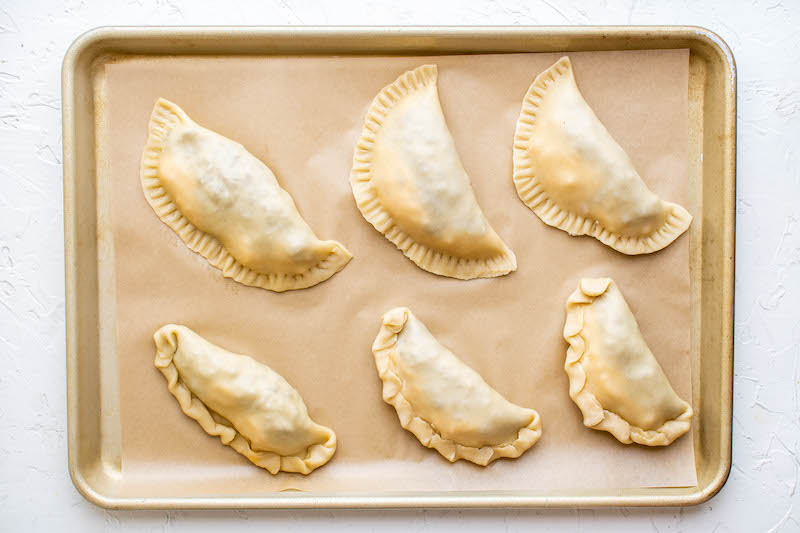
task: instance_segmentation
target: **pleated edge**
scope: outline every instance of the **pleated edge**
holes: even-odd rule
[[[178,332],[183,326],[169,324],[162,327],[153,335],[157,348],[154,366],[166,377],[169,391],[176,399],[185,415],[195,420],[210,436],[217,436],[224,445],[229,446],[255,464],[274,475],[281,471],[306,475],[329,461],[336,451],[337,441],[335,433],[329,428],[323,426],[329,433],[328,439],[323,444],[315,444],[307,448],[305,457],[291,456],[283,456],[273,452],[252,450],[248,439],[234,428],[215,420],[212,413],[223,419],[225,418],[210,409],[196,396],[191,391],[180,378],[180,374],[172,359],[178,348]]]
[[[160,97],[154,106],[148,129],[148,136],[141,160],[140,177],[145,198],[158,217],[179,236],[188,248],[204,257],[212,266],[222,271],[223,275],[245,285],[280,292],[311,287],[328,279],[343,268],[352,259],[352,254],[340,243],[331,240],[335,245],[330,254],[317,264],[300,274],[256,272],[243,265],[228,252],[217,238],[197,228],[185,217],[161,183],[158,171],[159,158],[171,130],[179,124],[195,124],[179,106]]]
[[[440,252],[416,242],[406,233],[400,229],[389,213],[380,203],[380,199],[373,189],[371,181],[372,163],[372,153],[376,137],[385,118],[398,102],[408,95],[437,82],[438,72],[436,65],[423,65],[402,75],[391,84],[385,87],[374,99],[367,112],[362,133],[356,144],[350,176],[350,182],[356,203],[364,218],[400,250],[408,258],[424,270],[438,275],[464,280],[503,276],[517,269],[516,256],[505,243],[503,253],[489,258],[481,259],[464,259]]]
[[[515,458],[520,456],[537,442],[541,435],[541,419],[537,411],[533,410],[534,418],[528,425],[519,429],[517,439],[507,444],[479,447],[464,446],[453,440],[443,438],[430,423],[416,415],[412,405],[402,394],[403,382],[394,367],[393,360],[396,355],[398,338],[409,318],[414,316],[408,308],[393,308],[383,315],[382,325],[372,347],[379,376],[383,383],[382,395],[385,402],[394,407],[402,427],[414,434],[423,446],[434,449],[451,462],[463,459],[484,467],[500,457]]]
[[[513,150],[513,180],[519,197],[542,221],[551,226],[562,230],[573,236],[588,235],[619,252],[628,255],[636,255],[652,253],[665,248],[687,230],[693,218],[684,207],[661,200],[667,210],[665,221],[660,228],[648,235],[636,236],[619,235],[606,229],[598,222],[570,212],[560,207],[551,197],[536,177],[526,155],[529,145],[538,109],[548,90],[560,79],[568,76],[575,84],[571,61],[566,55],[537,76],[525,95],[515,131]]]
[[[566,306],[567,315],[563,332],[564,339],[569,343],[564,367],[569,379],[570,397],[583,413],[585,427],[609,432],[623,444],[636,443],[649,446],[667,446],[690,429],[693,412],[691,406],[684,401],[686,408],[678,417],[667,421],[655,430],[647,430],[634,426],[615,413],[604,409],[598,399],[585,387],[586,379],[586,372],[581,362],[586,352],[587,341],[583,334],[583,310],[593,303],[595,299],[605,293],[614,282],[611,278],[584,278],[579,283],[578,287],[569,297]]]

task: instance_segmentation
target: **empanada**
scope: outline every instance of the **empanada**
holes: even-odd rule
[[[692,217],[683,207],[662,200],[648,189],[625,152],[612,137],[583,98],[577,87],[569,59],[564,57],[536,78],[525,96],[516,128],[513,152],[513,178],[519,197],[543,221],[572,235],[590,235],[618,251],[629,255],[651,253],[666,247],[689,227]]]
[[[633,442],[650,446],[666,446],[689,430],[693,411],[688,403],[678,397],[644,339],[636,321],[622,294],[610,278],[581,279],[577,290],[570,296],[566,305],[567,314],[563,334],[569,345],[565,365],[570,384],[569,394],[582,412],[585,425],[594,429],[608,431],[621,442],[627,444]]]
[[[255,464],[275,475],[279,470],[307,474],[328,462],[336,450],[336,437],[333,431],[311,420],[306,406],[298,392],[269,367],[247,356],[231,353],[209,342],[187,327],[178,325],[165,325],[154,334],[157,351],[154,364],[166,377],[169,390],[178,401],[184,413],[197,421],[209,435],[218,436],[223,444],[230,446]]]
[[[356,202],[365,219],[422,269],[439,275],[462,279],[502,276],[516,269],[516,258],[490,225],[479,206],[445,121],[438,98],[437,85],[438,72],[436,65],[425,65],[404,74],[378,94],[368,110],[362,134],[356,146],[350,180]]]
[[[452,463],[461,458],[483,466],[501,457],[516,458],[533,445],[542,434],[540,418],[536,411],[510,403],[484,381],[481,376],[439,343],[419,320],[406,308],[395,308],[384,314],[381,329],[372,347],[379,375],[383,383],[383,400],[395,407],[402,427],[413,433],[424,446],[435,449]]]
[[[149,125],[149,133],[141,164],[141,179],[145,197],[161,220],[177,233],[187,246],[204,257],[227,277],[249,286],[254,286],[279,292],[310,287],[327,279],[345,266],[352,257],[348,250],[337,241],[320,241],[298,212],[291,196],[281,188],[271,170],[239,144],[196,124],[177,105],[160,98],[155,105]]]

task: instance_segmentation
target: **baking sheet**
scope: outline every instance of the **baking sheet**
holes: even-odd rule
[[[511,144],[521,99],[535,75],[559,58],[559,53],[430,57],[351,57],[129,58],[104,65],[114,238],[123,471],[127,477],[150,485],[152,496],[180,491],[186,495],[261,493],[289,489],[350,492],[690,486],[696,485],[691,433],[667,448],[624,447],[608,434],[583,428],[580,412],[568,397],[563,362],[567,345],[561,336],[565,302],[580,277],[610,275],[617,281],[679,396],[690,401],[688,237],[683,236],[665,250],[645,257],[624,257],[591,238],[573,238],[544,224],[518,200],[511,179]],[[191,251],[154,214],[141,193],[138,166],[150,111],[158,95],[176,102],[202,125],[238,141],[270,166],[319,237],[341,240],[356,256],[342,272],[314,288],[279,294],[236,284]],[[438,277],[420,270],[361,218],[347,183],[353,150],[368,105],[380,89],[406,70],[428,62],[438,63],[441,104],[479,201],[495,229],[517,254],[519,270],[504,278],[466,282]],[[182,413],[153,364],[152,332],[167,322],[182,323],[229,350],[252,355],[282,374],[303,396],[314,419],[336,430],[340,446],[331,462],[307,477],[292,473],[271,476],[213,438]],[[541,440],[518,460],[499,460],[484,469],[462,461],[452,465],[400,427],[393,408],[383,402],[370,348],[384,311],[396,305],[408,305],[440,340],[510,400],[539,410],[544,430]],[[579,85],[588,102],[631,157],[650,188],[666,199],[687,205],[687,50],[570,53]]]

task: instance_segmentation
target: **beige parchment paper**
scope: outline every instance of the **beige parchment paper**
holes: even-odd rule
[[[568,380],[563,368],[567,345],[562,337],[565,301],[582,276],[612,276],[631,306],[645,337],[679,395],[691,402],[688,246],[686,234],[659,253],[636,257],[623,256],[589,237],[576,238],[545,225],[518,199],[512,181],[512,138],[522,99],[534,77],[559,58],[560,53],[426,57],[324,57],[126,58],[105,64],[106,111],[111,180],[122,442],[122,475],[147,486],[149,495],[180,493],[186,495],[258,494],[287,489],[358,492],[468,490],[523,490],[696,485],[691,432],[666,449],[622,445],[607,433],[584,428],[579,410],[568,397]],[[343,271],[313,288],[279,294],[227,280],[156,217],[144,198],[139,179],[139,163],[152,106],[159,95],[177,103],[198,123],[241,143],[273,170],[319,238],[343,241],[355,257]],[[405,71],[425,63],[438,63],[440,98],[445,115],[479,201],[492,225],[517,255],[519,270],[499,279],[463,281],[439,277],[419,269],[363,219],[354,202],[348,180],[354,147],[368,106],[379,90]],[[267,473],[207,434],[181,411],[154,365],[153,332],[166,323],[184,324],[228,350],[253,356],[284,376],[303,395],[313,419],[336,430],[340,444],[332,461],[309,476]],[[517,460],[499,460],[484,468],[462,461],[452,465],[400,427],[394,408],[384,403],[371,349],[384,311],[399,305],[409,306],[437,337],[511,401],[538,410],[543,419],[543,437]],[[580,89],[601,120],[632,159],[649,187],[664,198],[687,206],[687,116],[688,50],[580,53],[570,54]]]

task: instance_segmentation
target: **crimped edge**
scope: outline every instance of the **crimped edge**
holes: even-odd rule
[[[572,213],[561,208],[550,196],[535,175],[528,161],[527,151],[531,140],[537,111],[548,90],[560,79],[567,76],[574,82],[574,75],[569,57],[565,56],[537,76],[525,95],[515,131],[513,153],[513,180],[519,197],[544,223],[567,232],[572,236],[589,235],[623,254],[634,255],[656,252],[666,247],[687,230],[693,218],[683,206],[661,200],[668,210],[664,223],[659,229],[648,235],[619,235],[604,228],[599,222]]]
[[[182,213],[161,183],[158,170],[159,158],[171,130],[179,124],[195,124],[179,106],[160,97],[154,107],[150,120],[148,137],[141,161],[140,177],[145,197],[159,218],[177,234],[188,248],[204,257],[213,266],[221,270],[223,275],[245,285],[280,292],[311,287],[328,279],[345,266],[353,256],[341,243],[333,241],[335,246],[329,255],[318,264],[299,274],[283,273],[267,273],[257,272],[243,265],[230,254],[216,237],[201,230],[191,223]]]
[[[517,269],[516,256],[504,242],[505,249],[501,255],[483,259],[472,259],[460,258],[437,251],[414,241],[412,237],[400,229],[389,213],[380,203],[380,199],[373,189],[371,181],[372,165],[372,151],[378,133],[386,117],[396,104],[408,95],[437,82],[438,70],[436,65],[423,65],[402,75],[391,84],[385,87],[374,99],[367,112],[362,133],[356,144],[350,178],[350,182],[357,205],[365,219],[422,269],[435,274],[464,280],[503,276]]]
[[[209,435],[218,437],[222,443],[232,448],[258,466],[267,470],[272,474],[276,474],[280,471],[295,473],[307,474],[328,462],[336,450],[337,442],[335,433],[329,428],[321,426],[328,430],[329,436],[325,443],[309,446],[304,457],[292,456],[282,456],[273,452],[252,450],[248,439],[240,433],[223,417],[209,408],[196,396],[189,389],[180,378],[180,374],[172,359],[178,347],[177,329],[183,327],[172,324],[161,327],[154,335],[157,350],[154,364],[167,380],[169,391],[177,400],[183,412],[192,419],[196,420]]]
[[[646,430],[632,425],[623,418],[615,413],[604,409],[600,402],[586,387],[586,373],[581,363],[583,357],[587,352],[588,341],[583,335],[584,318],[583,313],[585,307],[591,305],[595,299],[605,293],[614,281],[609,278],[590,279],[580,280],[578,287],[569,297],[566,306],[567,315],[563,335],[569,346],[564,367],[570,382],[569,394],[584,416],[584,425],[591,428],[608,432],[624,444],[636,443],[649,446],[666,446],[689,430],[693,412],[691,406],[685,402],[686,408],[678,417],[667,421],[656,430]]]
[[[397,340],[412,312],[406,308],[394,308],[383,315],[381,328],[375,340],[372,348],[379,376],[383,383],[382,396],[384,401],[395,408],[402,427],[414,434],[424,446],[434,449],[451,462],[463,459],[484,466],[501,457],[512,458],[518,457],[536,443],[541,435],[541,420],[538,412],[532,409],[534,417],[528,426],[520,428],[517,438],[513,442],[501,445],[485,446],[479,448],[462,445],[455,441],[443,438],[430,423],[415,415],[413,405],[402,395],[403,381],[394,369],[393,360],[396,355]]]

